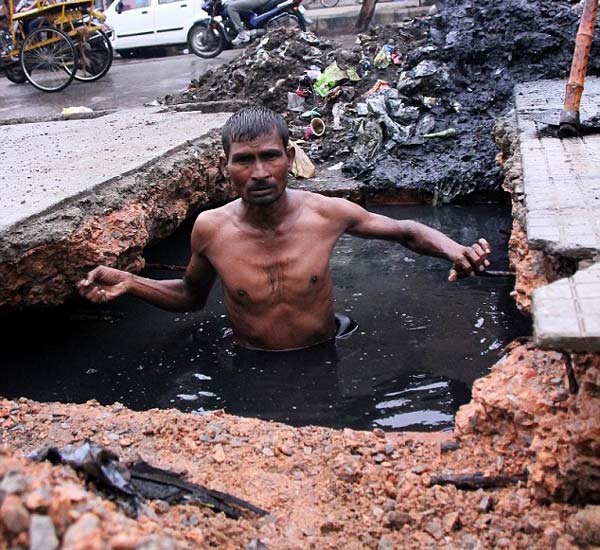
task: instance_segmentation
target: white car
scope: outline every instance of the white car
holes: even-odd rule
[[[106,19],[105,24],[109,26],[113,31],[111,39],[113,48],[122,55],[128,55],[141,48],[186,44],[189,32],[194,24],[208,16],[202,8],[202,0],[116,0],[105,10]]]

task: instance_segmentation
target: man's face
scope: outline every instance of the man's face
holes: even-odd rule
[[[256,138],[250,141],[235,142],[231,144],[229,158],[220,158],[225,173],[229,178],[242,200],[253,205],[265,205],[272,204],[280,198],[286,188],[288,175],[294,156],[294,150],[291,146],[286,150],[277,131],[275,129],[270,133]]]

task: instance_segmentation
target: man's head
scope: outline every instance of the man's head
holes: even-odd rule
[[[221,166],[243,201],[253,205],[268,205],[274,203],[284,194],[287,183],[288,174],[294,157],[294,149],[288,146],[289,136],[287,125],[280,115],[265,107],[255,106],[240,110],[230,117],[224,127],[222,137],[223,147],[225,155],[221,157]]]
[[[287,149],[289,140],[289,131],[286,123],[282,116],[268,108],[263,106],[250,106],[242,109],[238,111],[229,118],[223,128],[222,135],[222,144],[225,155],[228,160],[230,153],[232,143],[250,141],[258,137],[270,134],[275,130],[280,138],[284,149]]]

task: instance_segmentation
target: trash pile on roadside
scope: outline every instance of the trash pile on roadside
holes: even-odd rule
[[[339,165],[344,172],[368,182],[373,192],[395,189],[436,202],[445,202],[478,191],[491,192],[500,190],[501,172],[494,160],[497,151],[492,136],[494,121],[510,108],[515,83],[546,78],[567,78],[580,14],[580,6],[572,6],[564,0],[507,0],[503,2],[450,0],[439,4],[437,13],[395,25],[374,28],[367,34],[358,36],[354,47],[346,49],[312,34],[283,31],[272,32],[245,50],[241,57],[195,80],[184,94],[170,98],[170,102],[207,101],[234,98],[260,102],[284,114],[289,123],[293,139],[300,140],[309,157],[317,164]],[[600,74],[600,48],[595,40],[587,74]]]

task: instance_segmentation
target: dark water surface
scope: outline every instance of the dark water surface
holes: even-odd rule
[[[315,424],[339,427],[426,430],[451,429],[457,408],[469,400],[471,383],[488,371],[504,345],[516,337],[531,334],[530,323],[517,312],[510,295],[514,280],[473,277],[455,284],[446,282],[449,266],[444,260],[416,256],[399,245],[344,236],[335,249],[331,264],[336,288],[337,310],[356,319],[360,326],[351,338],[304,351],[281,353],[249,352],[232,345],[220,289],[215,288],[206,311],[187,314],[169,314],[129,297],[98,307],[81,304],[3,319],[1,395],[8,397],[24,396],[43,401],[82,402],[93,398],[105,404],[119,401],[134,409],[169,408],[200,412],[223,408],[229,413],[277,420],[296,425]],[[491,205],[430,207],[421,205],[374,207],[370,209],[393,217],[416,219],[442,230],[466,245],[484,235],[494,247],[491,269],[507,270],[506,237],[499,231],[511,228],[510,212],[507,205]],[[189,225],[174,237],[147,250],[148,262],[187,263]],[[166,274],[148,271],[147,276],[160,277]]]

